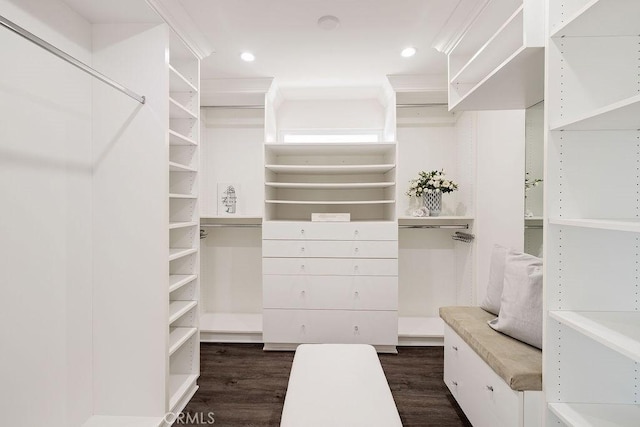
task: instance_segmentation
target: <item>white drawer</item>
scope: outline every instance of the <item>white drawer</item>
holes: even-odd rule
[[[462,359],[464,351],[464,349],[461,345],[462,341],[460,337],[445,323],[444,330],[444,381],[447,386],[456,399],[458,399],[459,389],[464,386],[464,380],[460,375],[460,371],[464,363]]]
[[[296,275],[332,275],[347,276],[351,275],[392,276],[397,276],[398,272],[398,264],[397,259],[357,259],[339,258],[335,259],[325,258],[269,258],[265,257],[263,260],[263,274]]]
[[[262,245],[262,252],[264,257],[305,257],[312,258],[316,257],[337,258],[398,258],[398,246],[397,241],[346,241],[314,240],[310,241],[298,240],[263,240]]]
[[[264,275],[263,280],[263,308],[303,309],[331,309],[354,310],[397,310],[398,304],[398,279],[394,276],[306,276],[284,275]]]
[[[365,343],[375,345],[397,345],[397,311],[356,311],[334,310],[289,310],[263,309],[263,338],[266,343]]]
[[[263,239],[280,239],[289,240],[293,239],[310,240],[398,240],[398,229],[396,221],[348,222],[327,222],[265,221],[262,227]]]
[[[512,426],[517,427],[522,425],[523,393],[512,390],[453,330],[445,324],[445,349],[444,380],[447,385],[472,424],[476,427]]]

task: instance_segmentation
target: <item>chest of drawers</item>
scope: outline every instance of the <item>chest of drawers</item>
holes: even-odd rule
[[[292,348],[302,343],[363,343],[375,345],[380,351],[394,351],[397,344],[398,264],[397,223],[390,221],[355,223],[320,223],[285,221],[268,222],[263,223],[263,338],[266,349]]]

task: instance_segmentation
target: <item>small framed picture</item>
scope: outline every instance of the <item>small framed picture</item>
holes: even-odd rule
[[[220,216],[231,216],[239,214],[239,209],[240,183],[217,183],[217,214]]]

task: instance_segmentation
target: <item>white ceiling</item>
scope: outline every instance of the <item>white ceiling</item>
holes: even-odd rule
[[[387,75],[442,74],[446,84],[446,56],[432,48],[434,39],[460,1],[447,0],[177,0],[214,48],[215,53],[202,61],[201,79],[275,77],[281,88],[334,87],[366,87],[379,86]],[[330,31],[319,28],[316,21],[324,15],[334,15],[342,21],[338,29]],[[399,52],[408,45],[418,48],[418,53],[412,58],[402,58]],[[242,51],[252,51],[257,59],[252,63],[243,62],[239,56]]]

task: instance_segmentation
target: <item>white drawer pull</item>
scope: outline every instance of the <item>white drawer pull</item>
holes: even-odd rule
[[[360,292],[356,291],[355,290],[354,295],[357,299],[359,297],[359,293]]]
[[[354,233],[355,236],[358,236],[359,235],[359,231],[356,229]]]
[[[303,247],[301,247],[300,251],[303,252],[305,251],[305,248]]]
[[[494,388],[492,386],[488,385],[486,386],[487,390],[488,390],[492,392],[494,391]]]
[[[355,253],[358,253],[359,251],[358,247],[355,248]]]
[[[354,330],[355,334],[359,334],[359,328],[358,326],[354,326]]]
[[[359,270],[359,269],[358,265],[355,265],[354,268],[354,272],[358,272]]]
[[[306,290],[302,290],[301,292],[301,296],[304,297],[305,297],[306,292],[304,291]]]
[[[305,270],[305,266],[303,263],[301,266],[301,270],[304,271]]]
[[[456,346],[452,346],[453,350],[458,351],[458,347]]]
[[[304,229],[301,229],[301,234],[304,235],[305,231]]]
[[[457,381],[452,381],[452,384],[457,387],[458,385]]]
[[[304,324],[302,324],[301,327],[301,331],[304,333],[306,330],[306,328]]]

